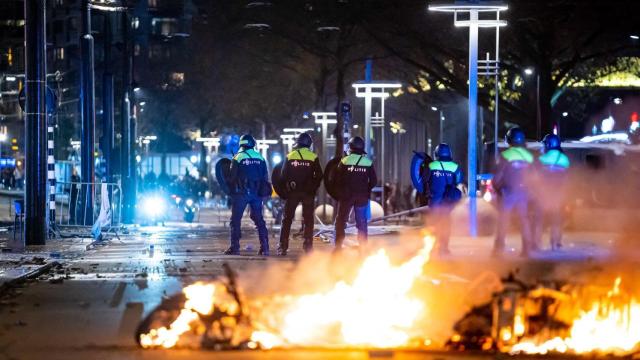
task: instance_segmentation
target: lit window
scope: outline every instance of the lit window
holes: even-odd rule
[[[64,52],[64,48],[55,48],[54,51],[54,56],[56,60],[64,60],[64,56],[65,56]]]
[[[139,44],[135,44],[134,49],[134,54],[135,56],[139,56],[140,55],[140,51],[141,49]]]
[[[139,19],[138,17],[134,17],[132,21],[132,26],[134,29],[138,29],[139,27]]]
[[[185,73],[174,72],[172,73],[171,74],[170,79],[173,86],[180,87],[184,84]]]
[[[153,8],[157,7],[157,0],[148,0],[148,7]]]

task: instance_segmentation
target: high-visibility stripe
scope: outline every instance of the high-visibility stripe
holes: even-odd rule
[[[364,155],[355,154],[351,154],[347,156],[342,158],[341,161],[342,165],[352,166],[356,165],[364,167],[371,167],[373,164],[372,160],[367,157]]]
[[[287,156],[287,160],[303,160],[314,161],[316,160],[318,156],[313,152],[307,148],[301,148],[301,149],[290,152]]]
[[[520,161],[526,162],[530,164],[533,163],[534,157],[529,151],[524,148],[518,147],[512,147],[502,152],[502,157],[509,162]]]
[[[458,164],[454,162],[448,161],[432,161],[429,165],[429,169],[432,170],[442,170],[450,172],[456,172],[458,169]]]

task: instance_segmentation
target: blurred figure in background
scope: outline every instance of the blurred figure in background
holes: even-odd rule
[[[543,145],[542,152],[536,164],[536,177],[535,188],[536,192],[533,200],[534,212],[533,242],[536,248],[541,247],[542,241],[542,235],[546,218],[550,227],[550,244],[552,250],[559,250],[562,246],[562,229],[564,221],[563,212],[566,200],[568,174],[570,166],[570,160],[563,152],[561,146],[561,140],[556,134],[547,134],[542,141]]]
[[[457,187],[462,181],[462,172],[459,165],[453,161],[451,149],[448,144],[442,143],[437,146],[435,150],[435,161],[430,162],[428,166],[427,178],[424,183],[428,185],[430,204],[430,215],[435,229],[436,243],[434,249],[437,255],[446,255],[450,254],[449,246],[451,222],[451,212],[454,206],[461,198],[462,194]]]
[[[497,195],[499,216],[498,216],[496,237],[494,242],[493,255],[498,257],[504,252],[507,232],[509,228],[511,216],[514,210],[519,219],[522,239],[521,256],[527,256],[536,247],[532,240],[532,234],[529,216],[530,186],[529,182],[534,164],[534,156],[525,148],[526,144],[525,134],[519,127],[510,128],[506,135],[506,141],[509,147],[501,153],[498,161],[497,168],[493,181]]]

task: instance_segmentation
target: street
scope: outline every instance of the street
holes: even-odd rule
[[[283,269],[291,272],[301,255],[301,240],[293,240],[290,254],[286,258],[256,256],[257,236],[247,222],[243,229],[242,252],[240,256],[226,256],[221,253],[227,246],[228,230],[214,213],[202,216],[212,222],[196,224],[169,223],[164,227],[150,227],[134,228],[129,235],[121,235],[121,239],[111,238],[105,245],[86,250],[89,239],[70,238],[50,241],[46,249],[34,249],[24,254],[3,254],[4,261],[38,257],[44,258],[43,263],[57,262],[50,270],[31,280],[3,290],[0,308],[0,359],[37,359],[45,355],[52,359],[103,358],[108,359],[185,358],[203,358],[211,356],[209,352],[179,350],[143,350],[137,346],[135,331],[141,320],[167,296],[180,292],[181,288],[198,280],[210,280],[223,274],[222,264],[226,262],[239,274],[239,281],[251,288],[252,283],[260,283],[264,279],[253,277],[247,279],[247,274],[262,274],[271,282],[266,270]],[[566,243],[568,249],[559,254],[540,253],[534,260],[524,260],[518,257],[518,237],[514,234],[508,238],[512,251],[499,261],[490,259],[491,237],[476,238],[453,237],[451,257],[433,260],[427,271],[429,276],[449,284],[446,291],[453,294],[462,287],[469,287],[482,272],[503,275],[516,270],[520,279],[553,278],[559,274],[580,273],[586,269],[597,272],[598,264],[606,262],[613,233],[568,233]],[[369,353],[365,351],[328,351],[312,352],[305,351],[225,352],[215,355],[221,358],[346,358],[393,357],[397,359],[442,358],[428,353]],[[415,227],[395,226],[377,226],[371,239],[373,247],[401,247],[419,234]],[[464,312],[462,307],[438,321],[443,337],[450,336],[447,326]],[[314,246],[319,257],[330,252],[332,246],[316,239]],[[275,253],[277,230],[271,232],[271,249]],[[31,269],[33,265],[22,264],[13,268],[15,277],[18,269]],[[0,273],[5,279],[10,272]]]

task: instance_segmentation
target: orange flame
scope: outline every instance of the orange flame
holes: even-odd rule
[[[411,295],[411,291],[423,273],[423,267],[429,260],[434,241],[432,237],[424,236],[424,245],[414,257],[399,265],[393,265],[386,251],[382,249],[366,258],[359,269],[353,282],[337,281],[329,291],[298,295],[279,296],[266,299],[248,301],[247,308],[257,310],[251,315],[253,328],[248,346],[267,348],[291,346],[322,346],[345,347],[363,346],[381,348],[408,346],[422,333],[415,323],[426,312],[424,301]],[[183,334],[192,330],[199,315],[210,314],[216,306],[223,306],[224,302],[216,298],[219,291],[215,284],[195,283],[182,290],[187,300],[177,319],[168,327],[160,327],[140,336],[140,342],[143,347],[175,347]],[[428,339],[423,339],[419,345],[431,344]]]
[[[618,355],[624,355],[640,348],[640,303],[633,297],[626,297],[620,290],[621,279],[617,277],[613,288],[604,298],[593,302],[589,310],[581,312],[579,316],[574,320],[568,337],[557,337],[544,341],[536,341],[536,339],[524,339],[512,347],[509,351],[511,353],[546,354],[550,352],[583,354],[588,353],[612,353]]]

